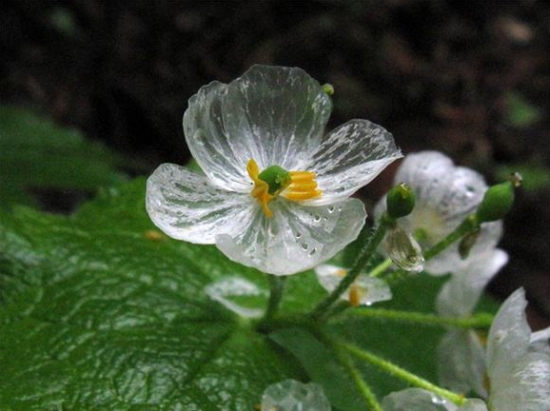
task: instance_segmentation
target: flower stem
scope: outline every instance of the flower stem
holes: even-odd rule
[[[413,385],[430,391],[437,395],[447,399],[458,405],[462,405],[466,400],[463,396],[442,388],[384,359],[374,354],[349,343],[336,341],[335,344],[342,349],[344,349],[356,358],[366,361],[378,367],[389,374],[395,377],[403,380]]]
[[[382,275],[387,269],[391,267],[392,263],[391,259],[388,258],[375,267],[370,271],[368,275],[371,277],[378,277]]]
[[[264,316],[264,322],[268,322],[272,320],[279,307],[283,294],[286,276],[282,276],[268,275],[268,279],[270,287],[270,294],[267,307]]]
[[[347,312],[346,318],[353,315],[363,317],[385,319],[402,322],[418,324],[418,323],[433,326],[449,327],[464,328],[468,329],[473,328],[479,328],[486,329],[490,327],[494,318],[491,314],[485,313],[480,313],[471,317],[457,318],[447,318],[425,313],[417,312],[410,312],[394,310],[365,308],[358,308]]]
[[[366,382],[352,360],[347,351],[332,343],[332,339],[327,338],[323,338],[323,340],[333,347],[337,356],[338,361],[348,373],[356,386],[357,389],[364,400],[368,408],[373,411],[384,411],[382,407],[371,388]]]
[[[311,314],[314,319],[321,319],[338,299],[353,283],[373,256],[380,243],[383,239],[389,226],[395,222],[385,215],[380,220],[379,224],[375,231],[359,254],[352,267],[336,288],[323,300],[315,307]]]

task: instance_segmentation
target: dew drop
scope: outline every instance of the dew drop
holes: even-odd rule
[[[313,220],[314,218],[314,222],[318,222],[321,221],[321,216],[317,215],[314,215]]]
[[[335,211],[335,207],[333,206],[329,206],[327,209],[329,213],[333,213]]]
[[[295,238],[298,239],[300,239],[302,237],[302,233],[298,232],[295,233]]]
[[[301,243],[301,246],[303,250],[308,250],[309,247],[308,244],[305,243]]]
[[[312,256],[317,253],[315,252],[317,251],[315,247],[309,252],[308,256],[309,254],[310,258]]]

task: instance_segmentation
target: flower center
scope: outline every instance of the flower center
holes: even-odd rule
[[[270,201],[281,195],[291,201],[303,201],[312,199],[321,196],[322,192],[317,188],[317,184],[315,180],[316,173],[307,171],[288,171],[277,165],[270,166],[260,172],[259,168],[255,160],[250,159],[247,165],[247,172],[255,184],[250,195],[258,200],[266,217],[271,218],[273,214],[268,205]]]

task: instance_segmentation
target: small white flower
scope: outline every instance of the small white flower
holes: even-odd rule
[[[378,126],[365,120],[353,120],[322,136],[331,111],[331,101],[319,83],[299,68],[254,66],[241,77],[228,84],[213,82],[203,87],[191,98],[183,120],[184,132],[189,149],[204,173],[198,174],[173,164],[162,164],[147,181],[146,209],[155,224],[172,238],[202,244],[214,244],[232,260],[277,275],[287,275],[306,270],[330,258],[356,238],[364,222],[366,214],[362,202],[348,197],[376,177],[387,165],[401,156],[390,133]]]
[[[443,336],[438,348],[438,368],[440,381],[442,385],[457,392],[465,394],[472,390],[482,397],[487,396],[484,378],[486,371],[486,358],[485,349],[479,335],[472,330],[458,329],[452,329]],[[453,275],[442,288],[436,300],[436,311],[441,317],[462,318],[471,316],[475,307],[478,302],[485,287],[490,280],[508,262],[508,256],[504,251],[496,249],[477,254],[469,259],[467,265]]]
[[[416,195],[416,205],[411,214],[398,220],[398,224],[407,232],[411,233],[420,243],[423,249],[430,248],[450,233],[470,214],[474,212],[484,196],[487,186],[482,176],[469,168],[455,166],[451,159],[438,152],[430,151],[425,151],[408,155],[399,168],[394,180],[396,184],[403,183],[412,188]],[[455,271],[465,264],[458,253],[458,244],[454,243],[446,250],[426,263],[425,268],[430,274],[439,275]],[[501,221],[483,224],[480,235],[471,251],[470,255],[495,247],[501,235],[502,227]],[[376,213],[380,216],[385,209],[385,198],[377,206]]]
[[[365,305],[371,305],[376,302],[390,300],[392,296],[391,290],[385,281],[377,278],[371,277],[365,274],[360,274],[346,292],[340,296],[340,298],[349,301],[352,306]],[[316,267],[315,271],[318,279],[323,288],[330,292],[337,288],[342,279],[347,275],[348,271],[344,268],[333,265],[323,264]]]
[[[266,389],[262,397],[261,411],[331,411],[330,404],[323,391],[320,385],[313,383],[304,384],[294,380],[286,380],[279,383],[273,384]]]
[[[536,333],[532,333],[526,320],[525,312],[526,304],[524,289],[518,289],[504,302],[497,314],[489,332],[486,358],[489,394],[486,405],[480,400],[468,400],[464,406],[457,407],[426,391],[417,389],[410,389],[391,394],[384,399],[385,411],[437,411],[550,411],[550,356],[545,347],[537,345],[550,334],[550,328]],[[432,405],[436,401],[444,401],[439,408]]]

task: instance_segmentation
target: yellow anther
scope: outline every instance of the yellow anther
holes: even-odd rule
[[[316,176],[316,173],[308,171],[290,171],[291,180],[290,184],[282,194],[286,198],[292,201],[301,201],[313,199],[322,195],[322,191],[317,188],[318,186],[315,180]]]
[[[247,164],[247,172],[254,183],[254,187],[251,192],[251,196],[257,199],[265,215],[269,218],[273,216],[273,212],[269,209],[269,202],[276,198],[280,194],[287,199],[293,201],[304,201],[319,197],[322,193],[315,180],[316,173],[308,171],[287,171],[278,166],[271,166],[261,172],[255,160],[250,159]]]
[[[354,283],[349,287],[349,300],[351,305],[355,307],[360,305],[362,297],[365,295],[365,290],[361,287]],[[340,277],[344,277],[348,274],[348,270],[343,269],[339,269],[335,274]]]

